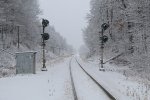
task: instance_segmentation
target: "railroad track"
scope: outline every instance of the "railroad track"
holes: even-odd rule
[[[108,91],[98,82],[83,68],[76,58],[75,59],[76,61],[79,66],[86,75],[89,76],[90,79],[103,91],[108,97],[109,98],[111,99],[109,100],[118,100]],[[74,97],[74,100],[78,100],[78,98],[75,86],[73,77],[72,72],[71,64],[72,60],[71,58],[70,62],[69,67],[70,65],[70,73],[72,85]]]
[[[69,67],[70,73],[71,81],[73,92],[74,100],[78,100],[78,99],[75,87],[73,79],[72,71],[71,67],[72,57],[69,63]]]

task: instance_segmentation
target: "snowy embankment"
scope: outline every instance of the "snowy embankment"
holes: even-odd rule
[[[67,59],[63,61],[59,61],[59,63],[52,64],[48,66],[47,65],[48,70],[49,71],[45,72],[38,71],[37,74],[33,75],[19,75],[11,77],[3,78],[0,79],[0,100],[73,100],[72,89],[69,72],[69,62],[70,58]]]
[[[15,75],[16,71],[15,70],[16,61],[15,57],[16,59],[15,54],[17,52],[26,52],[31,51],[31,50],[30,51],[26,46],[20,45],[20,49],[19,50],[14,46],[11,48],[5,49],[7,50],[0,49],[0,78],[3,77],[7,77],[13,75]],[[46,51],[46,60],[47,60],[46,64],[49,65],[53,62],[57,61],[61,59],[67,55],[67,54],[60,56],[58,56],[49,51]],[[36,53],[36,66],[37,70],[41,70],[40,69],[42,65],[42,50],[41,46],[37,46],[35,49],[36,50],[32,50],[33,51],[37,52]]]
[[[107,95],[89,76],[88,77],[84,71],[83,73],[83,71],[78,64],[75,59],[72,59],[71,68],[72,66],[72,72],[73,80],[75,85],[75,89],[77,94],[78,100],[111,100]]]
[[[117,95],[120,99],[121,97],[117,94],[120,93],[124,96],[128,97],[132,100],[150,100],[150,95],[149,97],[150,91],[150,86],[148,85],[143,84],[138,82],[138,81],[129,80],[128,77],[125,76],[121,73],[116,72],[117,68],[116,70],[115,66],[110,65],[112,64],[107,64],[104,66],[107,70],[105,72],[101,72],[97,69],[99,69],[98,62],[94,60],[89,62],[85,61],[84,62],[80,59],[78,58],[80,63],[81,63],[84,68],[97,80],[107,89],[111,91],[114,95]],[[115,92],[116,90],[116,94]],[[128,98],[127,100],[129,100]],[[112,70],[109,70],[110,69]]]

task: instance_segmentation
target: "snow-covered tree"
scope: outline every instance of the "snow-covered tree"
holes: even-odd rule
[[[20,51],[34,50],[40,52],[41,50],[41,46],[40,48],[42,41],[41,33],[42,35],[42,28],[41,21],[39,17],[39,16],[41,13],[41,11],[39,7],[38,0],[0,0],[0,53],[0,66],[3,65],[7,65],[3,63],[9,63],[8,61],[2,63],[1,59],[2,60],[6,58],[7,60],[8,58],[10,62],[13,59],[10,54],[6,53],[4,53],[2,49],[6,49],[4,50],[8,51],[13,54],[19,50]],[[50,38],[47,42],[46,47],[47,45],[47,49],[48,53],[50,51],[54,53],[55,55],[59,55],[63,53],[67,53],[71,51],[72,47],[71,47],[67,44],[65,39],[57,32],[55,31],[54,27],[50,26],[46,28],[47,33],[49,33],[50,37]],[[41,58],[39,54],[41,53],[37,53],[38,57]],[[18,43],[19,42],[20,47],[18,50]],[[6,56],[7,54],[8,56],[8,57]]]
[[[105,43],[105,46],[104,51],[106,55],[105,56],[115,55],[117,54],[124,53],[127,59],[128,60],[136,65],[138,65],[137,62],[142,60],[141,58],[145,57],[148,59],[147,60],[143,59],[147,65],[147,67],[149,62],[146,62],[149,58],[148,54],[150,53],[150,46],[149,44],[150,40],[149,36],[150,28],[150,10],[149,12],[150,6],[150,1],[148,0],[91,0],[91,8],[90,12],[87,16],[87,17],[89,24],[85,30],[84,28],[83,34],[84,32],[84,37],[85,43],[91,52],[93,52],[97,53],[100,51],[99,40],[101,30],[101,26],[103,23],[107,23],[111,26],[103,33],[109,37],[109,39],[107,43]],[[142,62],[140,66],[145,66]]]

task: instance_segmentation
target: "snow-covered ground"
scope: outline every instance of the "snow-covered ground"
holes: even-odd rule
[[[98,85],[94,83],[92,79],[90,79],[90,77],[86,75],[83,71],[79,66],[75,60],[76,59],[72,59],[72,65],[71,63],[72,70],[74,81],[75,87],[77,94],[78,99],[81,100],[111,100],[104,92],[104,91],[97,86]]]
[[[22,52],[20,53],[26,52],[30,52],[30,51],[34,52],[32,51],[34,50],[29,50],[26,46],[20,45],[20,49],[19,50],[14,46],[13,46],[10,48],[5,50],[1,49],[0,50],[0,78],[2,77],[6,77],[11,76],[17,74],[15,73],[16,71],[15,67],[16,63],[16,54],[14,53],[18,52]],[[57,61],[67,56],[68,56],[70,55],[64,52],[63,54],[59,55],[53,53],[47,50],[46,51],[46,57],[47,61],[46,62],[47,66],[48,66],[53,62]],[[43,61],[42,56],[43,54],[41,46],[37,46],[35,49],[36,51],[33,51],[37,53],[36,54],[36,67],[38,71],[40,69],[42,64],[41,64]]]
[[[48,71],[46,72],[42,72],[40,71],[36,73],[38,74],[32,75],[19,75],[11,77],[3,78],[0,79],[0,100],[73,100],[71,82],[70,83],[69,68],[69,60],[70,60],[69,58],[65,60],[60,62],[57,64],[51,64],[51,66],[48,66]]]
[[[20,75],[4,78],[0,78],[0,100],[74,100],[72,88],[71,83],[69,68],[69,64],[71,57],[67,58],[62,59],[64,60],[57,59],[55,63],[49,62],[47,66],[48,70],[47,72],[41,72],[38,68],[37,74],[33,75],[32,74],[26,75]],[[150,100],[150,87],[135,81],[130,80],[122,74],[114,71],[110,71],[100,72],[98,69],[97,63],[95,62],[91,63],[83,61],[79,58],[78,59],[81,64],[96,80],[114,96],[118,98],[117,100]],[[109,100],[103,91],[100,90],[97,85],[95,85],[91,79],[83,72],[76,62],[73,58],[71,64],[75,87],[79,100]],[[109,66],[108,68],[112,66],[110,65],[106,65]]]
[[[84,68],[97,80],[107,89],[114,95],[119,97],[117,98],[123,98],[119,95],[117,94],[121,93],[123,97],[124,96],[128,97],[129,98],[125,100],[150,100],[150,85],[147,85],[141,82],[135,81],[128,79],[128,77],[126,77],[122,74],[115,71],[116,70],[118,70],[115,67],[110,64],[106,64],[104,67],[108,70],[104,72],[99,71],[98,62],[94,60],[89,62],[85,61],[84,62],[80,59],[78,58],[79,61]],[[123,99],[118,99],[121,100]],[[110,69],[112,70],[109,70]]]

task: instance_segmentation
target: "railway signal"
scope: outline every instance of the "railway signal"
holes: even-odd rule
[[[104,44],[105,43],[108,41],[108,36],[103,35],[105,36],[99,38],[101,38],[101,42],[102,40]]]
[[[50,39],[49,38],[49,34],[48,33],[45,33],[41,34],[43,39],[46,40]]]
[[[44,28],[48,26],[49,25],[49,21],[45,19],[42,19],[42,25]]]
[[[109,28],[109,24],[105,23],[104,22],[101,26],[102,31],[99,33],[101,33],[100,38],[100,50],[101,56],[99,57],[102,57],[98,60],[100,60],[99,63],[99,71],[105,71],[104,67],[103,66],[103,56],[104,46],[104,42],[105,44],[108,40],[108,37],[104,35],[104,31],[108,29]]]
[[[45,66],[46,61],[45,54],[45,50],[46,42],[45,44],[46,40],[50,39],[49,38],[49,34],[47,33],[45,33],[45,28],[49,25],[49,21],[45,19],[42,20],[43,34],[41,34],[42,38],[42,42],[43,50],[43,66],[41,70],[43,71],[47,71],[46,64]]]
[[[105,23],[104,22],[101,26],[102,30],[105,30],[103,31],[107,30],[108,27],[109,29],[109,24]]]

